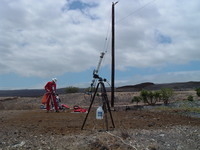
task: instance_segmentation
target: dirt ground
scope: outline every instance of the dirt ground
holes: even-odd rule
[[[83,150],[90,149],[109,150],[107,149],[120,150],[132,149],[143,150],[200,150],[200,118],[187,117],[179,114],[178,111],[154,110],[131,110],[125,111],[125,109],[116,109],[116,111],[111,111],[115,127],[112,125],[109,113],[107,113],[108,123],[106,124],[105,117],[103,120],[95,120],[95,113],[96,109],[94,106],[89,114],[84,127],[82,131],[81,129],[86,113],[72,113],[72,110],[62,111],[58,113],[52,112],[46,113],[46,111],[33,107],[33,103],[31,105],[34,109],[5,109],[5,107],[9,107],[5,101],[1,104],[4,109],[0,110],[0,149],[44,149],[50,149],[54,150],[58,149],[63,150],[67,149],[71,150],[76,149]],[[37,98],[28,99],[27,97],[22,99],[9,100],[9,104],[19,104],[16,102],[26,101],[27,106],[23,108],[29,108],[29,102],[35,102]],[[108,131],[106,131],[106,125],[108,126]]]

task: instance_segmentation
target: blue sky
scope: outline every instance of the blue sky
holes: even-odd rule
[[[0,53],[0,90],[15,89],[42,89],[47,81],[54,77],[58,78],[58,88],[71,86],[82,87],[89,87],[92,80],[92,72],[98,65],[100,53],[106,52],[99,71],[100,76],[110,81],[111,75],[111,6],[113,1],[109,0],[93,1],[95,0],[61,0],[57,1],[53,0],[18,0],[12,1],[0,0]],[[190,1],[186,0],[170,0],[166,1],[156,0],[121,0],[115,6],[115,40],[115,86],[131,85],[145,82],[164,83],[194,81],[199,81],[200,73],[200,28],[199,30],[200,22],[200,0],[194,0]]]

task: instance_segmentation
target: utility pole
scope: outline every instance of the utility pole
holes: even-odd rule
[[[111,107],[114,107],[114,98],[115,82],[115,5],[119,2],[115,2],[115,4],[113,1],[112,6],[112,24],[111,28],[112,26],[111,32],[112,30],[112,42],[111,46],[112,52],[111,50],[112,54],[111,55],[112,57],[111,62],[112,60],[111,65]]]

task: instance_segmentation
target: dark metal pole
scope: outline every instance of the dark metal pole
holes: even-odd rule
[[[112,57],[111,62],[112,60],[111,64],[112,68],[111,66],[111,107],[114,107],[114,97],[115,81],[115,10],[114,8],[115,4],[119,3],[117,2],[114,3],[113,1],[112,6],[112,42],[111,46],[112,52],[111,50],[112,54],[111,55]]]

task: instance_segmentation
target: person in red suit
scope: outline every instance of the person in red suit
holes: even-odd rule
[[[59,112],[56,100],[56,85],[57,79],[55,78],[53,78],[52,81],[47,82],[47,83],[44,88],[45,88],[45,90],[47,95],[47,99],[46,108],[48,113],[50,109],[50,103],[52,102],[51,99],[53,100],[54,107],[57,113],[58,112]]]

